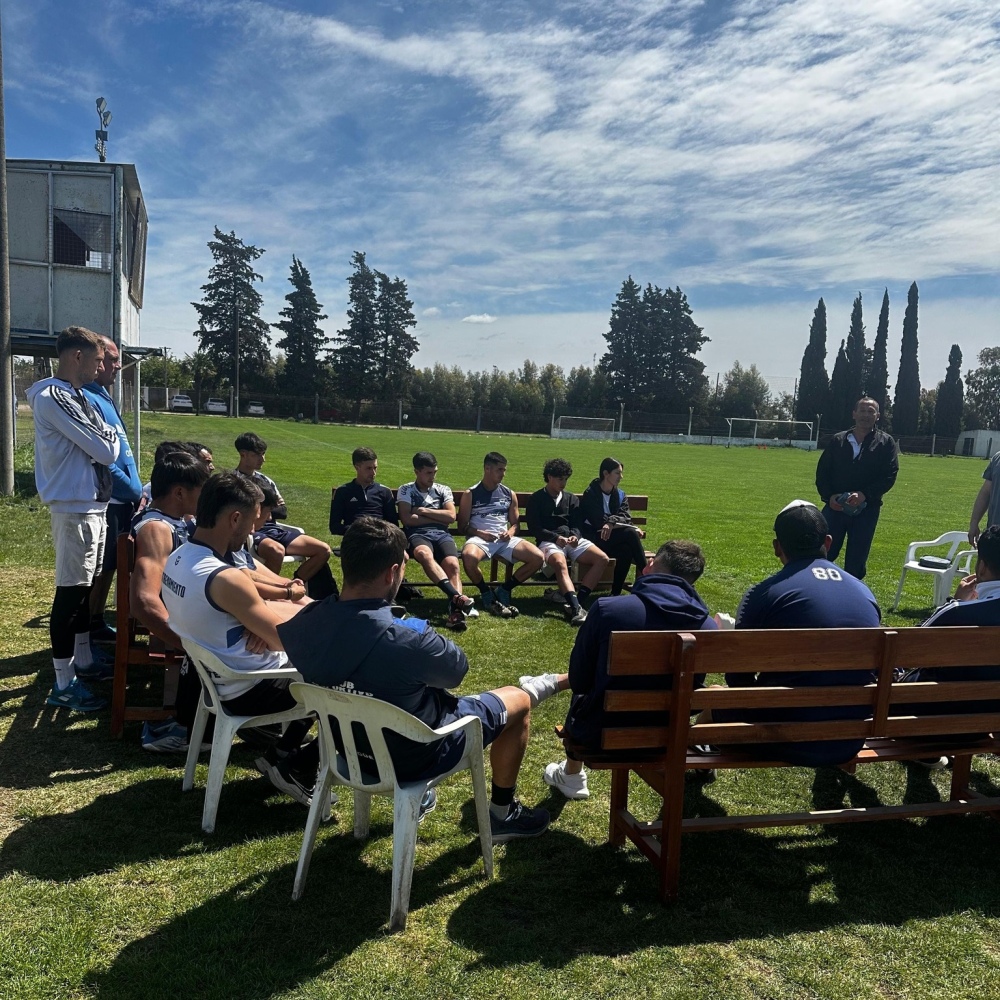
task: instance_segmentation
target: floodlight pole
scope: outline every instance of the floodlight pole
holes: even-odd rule
[[[14,495],[14,408],[16,404],[13,386],[13,364],[10,334],[10,296],[5,127],[3,91],[2,38],[0,35],[0,453],[3,461],[0,470],[0,491],[4,495]]]
[[[235,391],[234,404],[232,408],[232,416],[238,418],[239,414],[240,392],[240,337],[239,314],[239,306],[234,307],[235,358]]]

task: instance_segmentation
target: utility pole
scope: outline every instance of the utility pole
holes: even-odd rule
[[[10,333],[10,293],[5,126],[3,90],[2,35],[0,31],[0,453],[2,457],[2,467],[0,471],[0,491],[4,495],[12,495],[14,491],[14,409],[13,368]]]
[[[239,306],[235,306],[234,311],[235,353],[235,398],[234,405],[231,409],[231,416],[239,418],[240,391],[240,337],[239,314]]]

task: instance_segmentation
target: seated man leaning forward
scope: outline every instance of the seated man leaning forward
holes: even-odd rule
[[[262,490],[250,480],[233,471],[213,476],[202,488],[197,507],[197,526],[189,539],[170,555],[163,573],[161,593],[172,630],[182,639],[191,639],[218,656],[233,671],[272,670],[288,664],[276,627],[284,618],[262,600],[249,576],[235,565],[233,553],[242,546],[259,511]],[[288,724],[279,742],[254,763],[274,786],[304,804],[309,804],[317,770],[298,767],[297,751],[311,723],[305,720]],[[283,711],[297,704],[288,689],[288,678],[268,679],[255,678],[244,681],[223,681],[217,684],[219,695],[234,714],[253,715]]]
[[[458,551],[453,538],[447,529],[457,518],[451,488],[435,481],[438,469],[437,460],[432,453],[424,451],[413,455],[414,481],[400,487],[397,494],[399,518],[408,540],[410,554],[420,565],[427,576],[448,598],[449,612],[446,624],[449,629],[463,632],[466,628],[466,618],[474,608],[474,600],[463,595]]]
[[[502,618],[515,618],[519,611],[512,604],[513,587],[528,580],[542,565],[543,555],[531,542],[516,539],[519,517],[517,496],[502,483],[507,465],[507,459],[496,451],[485,455],[482,480],[463,494],[458,513],[458,529],[467,533],[467,539],[462,551],[462,558],[467,574],[482,593],[483,605],[490,613]],[[512,565],[516,562],[523,563],[506,584],[498,586],[495,592],[485,581],[478,563],[498,556]]]
[[[565,617],[570,624],[578,626],[585,622],[587,616],[581,602],[588,597],[601,579],[609,562],[608,556],[593,543],[582,537],[583,516],[578,498],[565,488],[573,471],[571,464],[561,457],[547,461],[543,468],[544,486],[529,498],[526,511],[529,532],[534,535],[545,562],[555,573],[558,590],[545,592],[563,606]],[[578,592],[570,574],[570,566],[574,562],[586,569]]]
[[[749,589],[743,598],[736,617],[736,629],[774,629],[875,628],[880,626],[880,612],[873,594],[865,584],[826,559],[831,539],[825,518],[813,504],[797,499],[780,511],[774,523],[773,551],[783,566],[782,570]],[[726,673],[728,686],[773,687],[842,686],[863,685],[871,680],[870,670],[851,670],[847,664],[843,670],[794,672]],[[755,754],[803,766],[837,765],[850,759],[862,748],[864,740],[838,740],[754,745]],[[868,706],[832,707],[753,711],[717,710],[711,714],[716,722],[761,721],[815,721],[866,718]]]
[[[398,527],[378,518],[359,518],[345,533],[341,554],[344,582],[340,601],[315,604],[278,628],[282,643],[306,681],[343,691],[370,696],[401,707],[434,729],[471,714],[482,721],[484,743],[489,744],[492,770],[491,827],[494,843],[539,835],[547,829],[550,815],[543,809],[528,809],[515,799],[515,784],[529,735],[530,703],[527,694],[515,686],[459,698],[446,689],[457,686],[467,674],[468,662],[463,651],[420,619],[395,619],[391,605],[404,574],[406,537]],[[451,769],[464,753],[465,733],[456,733],[428,746],[401,740],[388,742],[398,777],[401,781],[425,780]]]
[[[690,541],[675,540],[665,542],[639,576],[630,595],[598,599],[592,606],[586,621],[578,634],[571,654],[568,674],[550,674],[520,677],[520,686],[530,694],[532,706],[571,686],[573,694],[565,729],[574,742],[598,749],[604,721],[603,704],[607,690],[628,685],[630,678],[617,683],[609,676],[607,668],[610,640],[612,632],[714,629],[718,626],[693,586],[706,569],[700,546]],[[566,760],[546,766],[543,779],[569,799],[589,798],[586,773],[580,761]],[[662,717],[654,714],[650,721],[651,726],[662,724]],[[645,687],[657,679],[651,677],[642,679]]]

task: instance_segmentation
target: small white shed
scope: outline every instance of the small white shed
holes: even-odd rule
[[[993,454],[1000,450],[1000,431],[989,429],[976,429],[962,432],[958,437],[955,448],[955,454],[970,457],[990,458]]]

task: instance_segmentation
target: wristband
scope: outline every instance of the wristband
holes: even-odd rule
[[[287,599],[290,601],[292,600],[292,582],[288,582],[286,586]]]

